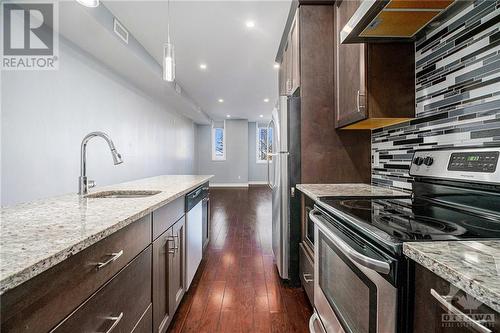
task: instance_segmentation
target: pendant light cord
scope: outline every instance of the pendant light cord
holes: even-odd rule
[[[167,43],[170,44],[170,0],[167,0],[167,21],[168,19],[167,26]]]

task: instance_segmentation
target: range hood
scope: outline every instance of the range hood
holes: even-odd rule
[[[471,2],[467,0],[435,0],[437,1],[425,0],[414,1],[408,0],[363,0],[357,10],[344,27],[340,33],[341,43],[354,43],[402,41],[413,41],[417,33],[429,25],[438,25],[442,18],[449,16],[444,14],[450,12],[456,12]]]

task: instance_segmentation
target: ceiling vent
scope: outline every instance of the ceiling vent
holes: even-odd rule
[[[123,25],[115,18],[114,19],[113,29],[116,35],[127,44],[128,44],[129,33]]]

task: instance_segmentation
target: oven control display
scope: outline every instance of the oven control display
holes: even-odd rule
[[[452,153],[449,161],[448,168],[449,171],[456,171],[479,172],[485,172],[492,173],[496,171],[500,153],[497,151],[493,151],[491,152],[468,152]]]

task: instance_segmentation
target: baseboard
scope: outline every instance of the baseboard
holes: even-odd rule
[[[255,186],[253,187],[263,186],[267,186],[268,184],[268,182],[266,181],[249,181],[249,186]]]
[[[243,187],[246,188],[250,185],[247,183],[210,183],[210,187],[215,187],[213,188],[222,187],[235,187],[239,188]]]

